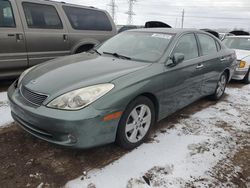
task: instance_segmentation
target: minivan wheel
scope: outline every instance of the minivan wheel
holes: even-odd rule
[[[123,114],[120,120],[117,132],[116,141],[117,144],[122,147],[126,149],[132,149],[138,146],[143,143],[148,136],[150,132],[152,125],[155,121],[155,110],[154,105],[148,97],[141,96],[136,99],[129,104]]]
[[[249,84],[250,82],[250,69],[249,69],[246,75],[243,80],[243,81],[245,84]]]
[[[228,77],[226,73],[224,72],[221,76],[217,84],[217,87],[214,94],[210,96],[211,98],[211,99],[215,100],[219,100],[224,94],[226,88]]]

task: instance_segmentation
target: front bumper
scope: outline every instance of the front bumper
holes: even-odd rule
[[[248,67],[246,70],[246,68],[242,69],[240,68],[236,68],[236,69],[232,77],[232,79],[237,80],[243,80],[245,77],[248,71]]]
[[[68,147],[79,148],[88,148],[96,146],[114,142],[115,141],[117,126],[120,118],[104,122],[102,119],[107,114],[114,112],[116,110],[105,110],[99,111],[90,106],[78,111],[68,111],[52,109],[45,106],[38,107],[31,104],[22,97],[19,90],[15,88],[14,84],[8,89],[8,97],[10,102],[11,112],[14,120],[25,130],[31,134],[39,138],[52,143]]]

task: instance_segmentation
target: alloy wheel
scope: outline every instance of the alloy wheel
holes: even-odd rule
[[[152,115],[150,108],[147,105],[143,104],[144,105],[139,105],[134,108],[129,115],[126,123],[125,132],[126,137],[128,141],[132,143],[136,143],[143,139],[147,133],[150,127]]]
[[[216,91],[217,96],[220,97],[222,96],[225,90],[227,82],[227,79],[225,75],[223,74],[220,79],[218,83],[218,87]]]

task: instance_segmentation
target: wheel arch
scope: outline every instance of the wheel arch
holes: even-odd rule
[[[71,50],[71,54],[75,54],[77,51],[78,50],[83,47],[86,46],[90,45],[94,46],[100,44],[100,42],[94,39],[90,39],[92,40],[86,40],[78,42],[75,46],[74,44],[74,46]]]
[[[227,75],[227,82],[229,82],[232,75],[231,74],[230,70],[227,68],[223,71],[222,75],[224,73],[228,74]]]

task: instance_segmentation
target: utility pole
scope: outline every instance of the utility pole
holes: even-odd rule
[[[133,24],[133,15],[135,15],[135,13],[133,11],[133,7],[134,3],[138,0],[128,0],[129,6],[129,10],[125,13],[128,14],[128,19],[127,24],[129,25]]]
[[[116,16],[115,18],[116,14],[116,6],[117,8],[115,1],[116,0],[111,0],[110,4],[107,5],[110,6],[110,10],[111,16],[115,23]]]
[[[185,27],[184,26],[184,20],[185,14],[185,10],[183,9],[182,13],[182,17],[181,28]]]

